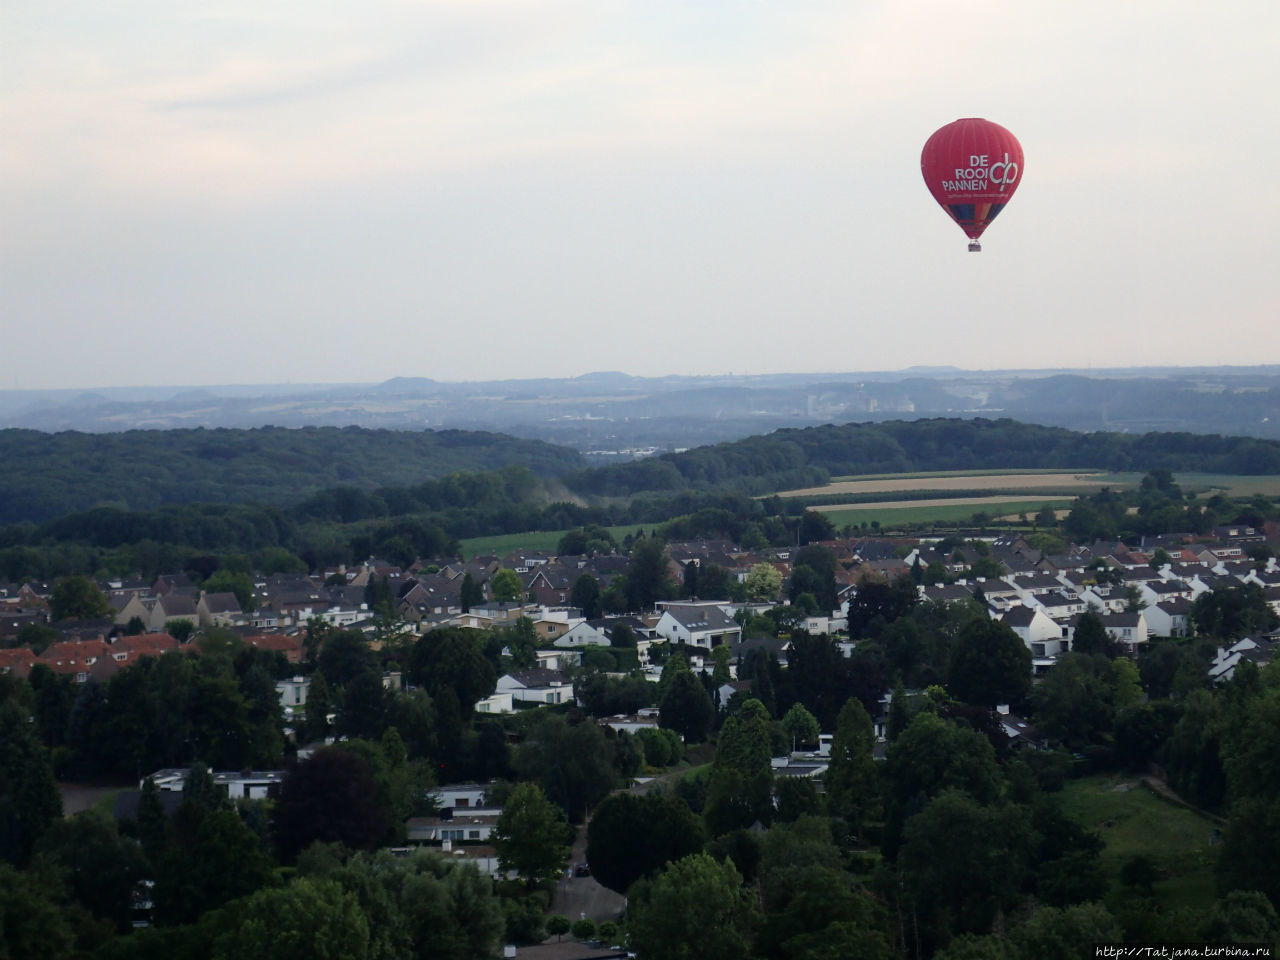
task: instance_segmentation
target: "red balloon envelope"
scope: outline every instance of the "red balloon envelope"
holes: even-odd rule
[[[1022,148],[1013,134],[1002,126],[983,119],[972,118],[958,120],[939,129],[926,141],[921,158],[921,169],[927,186],[935,199],[970,238],[970,251],[980,250],[978,239],[1012,197],[1020,182],[1023,169]]]

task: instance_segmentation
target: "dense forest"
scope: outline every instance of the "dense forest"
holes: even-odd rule
[[[326,427],[287,429],[267,426],[257,429],[132,430],[120,433],[46,433],[18,429],[0,430],[0,523],[38,522],[103,504],[135,511],[182,503],[246,503],[285,506],[318,491],[341,486],[369,489],[379,486],[415,483],[461,471],[484,472],[519,463],[540,476],[554,476],[582,466],[582,459],[573,450],[492,433],[460,431],[400,431]]]

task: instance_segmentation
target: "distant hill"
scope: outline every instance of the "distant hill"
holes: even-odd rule
[[[251,503],[276,506],[292,505],[317,492],[336,487],[373,488],[417,483],[458,472],[482,472],[518,464],[545,478],[581,468],[584,462],[577,452],[543,442],[478,431],[403,431],[326,427],[287,428],[267,427],[255,429],[135,430],[119,433],[48,433],[26,430],[0,430],[0,523],[38,522],[104,504],[136,511],[183,503]]]

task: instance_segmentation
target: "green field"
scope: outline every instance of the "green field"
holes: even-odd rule
[[[1166,905],[1201,908],[1215,897],[1214,865],[1217,854],[1211,842],[1216,824],[1209,818],[1157,796],[1135,777],[1092,776],[1069,782],[1062,795],[1064,809],[1087,829],[1097,832],[1107,844],[1101,855],[1102,865],[1112,884],[1113,895],[1120,888],[1119,875],[1124,863],[1140,853],[1154,860],[1165,878],[1154,885],[1154,897]]]
[[[535,531],[465,539],[460,541],[463,555],[466,559],[478,556],[496,556],[501,557],[514,552],[553,553],[567,530],[553,531]],[[633,534],[642,529],[647,533],[658,525],[654,524],[635,524],[606,528],[619,544],[627,534]]]

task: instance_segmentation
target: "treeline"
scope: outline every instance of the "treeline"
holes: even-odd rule
[[[571,489],[583,494],[625,496],[641,492],[725,486],[755,494],[824,483],[833,476],[930,470],[1087,468],[1114,471],[1147,471],[1155,469],[1256,475],[1280,472],[1280,445],[1277,441],[1183,433],[1085,433],[1015,422],[1008,419],[930,419],[779,430],[770,434],[641,461],[576,472],[565,479]]]
[[[196,557],[247,557],[249,568],[262,572],[303,572],[377,556],[406,566],[415,559],[457,557],[460,539],[541,530],[555,531],[596,526],[656,526],[670,521],[671,537],[720,536],[759,545],[792,542],[801,517],[778,517],[783,505],[762,503],[742,494],[696,491],[587,505],[548,501],[545,486],[523,468],[509,467],[492,474],[459,474],[407,488],[388,488],[367,492],[348,487],[323,492],[292,508],[234,504],[190,504],[135,511],[101,506],[40,524],[12,524],[0,529],[0,580],[49,579],[73,574],[126,575],[137,572],[146,576],[186,568]]]
[[[409,484],[462,471],[485,472],[520,463],[538,476],[554,476],[582,466],[577,452],[538,441],[519,439],[497,433],[450,430],[401,431],[327,427],[285,428],[265,427],[256,429],[135,430],[119,433],[48,433],[16,429],[0,430],[0,461],[6,465],[0,480],[0,523],[39,522],[106,503],[128,510],[147,510],[169,504],[245,502],[288,506],[311,494],[338,486],[367,490],[391,484]]]

